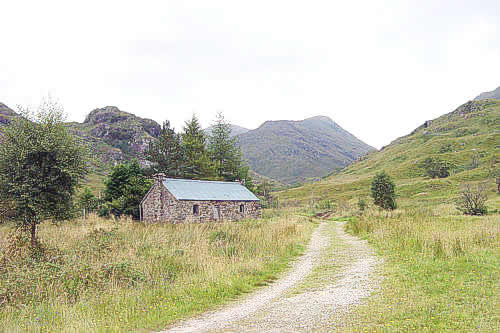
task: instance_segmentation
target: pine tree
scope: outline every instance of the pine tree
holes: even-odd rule
[[[222,113],[220,111],[217,115],[208,140],[208,148],[210,156],[215,165],[216,174],[218,178],[228,181],[244,180],[247,187],[253,191],[253,185],[252,180],[249,174],[249,168],[243,160],[241,151],[236,138],[231,136],[231,126],[225,119]]]
[[[148,161],[152,163],[151,169],[155,172],[161,172],[170,177],[183,177],[184,159],[184,154],[181,139],[181,135],[177,134],[174,129],[170,127],[170,121],[164,121],[160,134],[157,140],[149,142],[149,145],[145,152],[145,156]]]
[[[237,153],[236,139],[231,136],[231,128],[229,123],[225,119],[222,113],[220,112],[216,115],[216,119],[209,137],[208,146],[211,159],[214,161],[217,176],[221,179],[228,180],[233,180],[238,176],[234,173],[238,163],[237,158],[238,158]]]
[[[184,155],[184,177],[190,179],[213,179],[215,176],[215,170],[213,164],[210,160],[206,148],[206,137],[204,132],[197,117],[193,114],[191,120],[185,122],[185,125],[183,129],[182,140],[182,144]]]

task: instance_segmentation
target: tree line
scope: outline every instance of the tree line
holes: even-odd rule
[[[97,209],[100,216],[116,215],[114,216],[128,215],[139,219],[139,204],[153,183],[149,180],[153,174],[162,173],[171,178],[178,178],[203,180],[244,181],[246,187],[254,191],[253,183],[249,173],[249,166],[243,161],[241,151],[236,139],[231,134],[231,126],[219,111],[209,134],[203,130],[198,118],[194,114],[184,125],[181,133],[177,133],[168,120],[163,123],[158,139],[149,142],[148,146],[144,153],[144,158],[149,164],[142,168],[137,160],[116,165],[105,180],[104,198],[100,200],[90,195],[88,190],[83,192],[84,196],[79,198],[85,210],[89,211]]]

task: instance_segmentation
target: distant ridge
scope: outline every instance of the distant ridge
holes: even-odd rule
[[[231,136],[233,137],[247,132],[251,130],[237,125],[231,124],[230,123],[231,131]],[[210,126],[204,130],[207,135],[211,135],[210,134],[213,128],[213,126]]]
[[[500,85],[499,87],[492,91],[488,92],[484,92],[477,96],[474,100],[494,99],[500,99]]]
[[[304,181],[308,179],[322,177],[336,169],[343,168],[368,152],[375,149],[363,142],[341,127],[328,117],[324,116],[317,116],[298,121],[284,120],[264,122],[260,127],[237,136],[245,159],[247,159],[251,169],[259,174],[290,184]]]

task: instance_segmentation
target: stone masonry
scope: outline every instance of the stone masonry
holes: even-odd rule
[[[185,200],[177,200],[162,183],[161,178],[155,177],[154,184],[141,203],[142,220],[149,222],[168,222],[173,223],[218,221],[227,220],[234,221],[249,218],[261,218],[261,204],[257,201],[207,201]]]

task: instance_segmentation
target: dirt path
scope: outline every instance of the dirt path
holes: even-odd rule
[[[328,224],[324,221],[314,232],[304,255],[297,260],[291,270],[284,276],[272,284],[256,292],[249,297],[220,310],[204,314],[200,317],[188,320],[164,332],[236,331],[255,332],[290,332],[318,330],[328,330],[334,328],[340,314],[348,310],[351,306],[359,304],[362,299],[370,295],[378,285],[379,280],[374,272],[380,261],[372,252],[367,243],[347,234],[343,230],[343,224],[338,222],[335,226],[335,240],[343,243],[343,249],[337,253],[328,253],[331,237],[327,231]],[[342,268],[332,279],[328,284],[318,287],[301,290],[297,293],[288,296],[287,292],[301,284],[322,262],[322,258],[327,258],[343,262]]]

